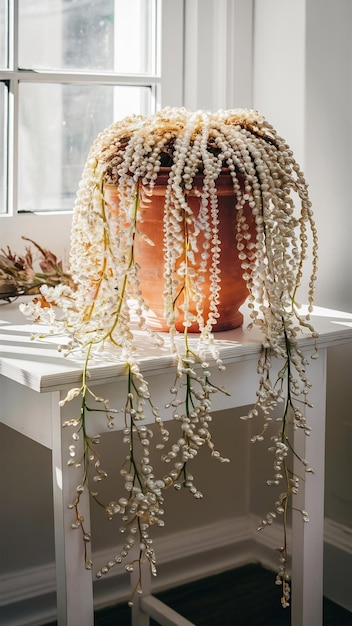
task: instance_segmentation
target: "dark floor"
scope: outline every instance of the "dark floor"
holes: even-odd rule
[[[223,573],[171,590],[158,594],[156,596],[198,626],[290,626],[290,609],[282,609],[280,602],[280,588],[275,585],[275,574],[257,565],[249,565],[238,569]],[[130,626],[130,617],[129,608],[125,606],[118,607],[103,610],[96,613],[95,626]],[[352,626],[352,613],[346,611],[328,600],[324,599],[324,626]],[[156,622],[151,619],[151,625],[156,626]],[[321,626],[313,624],[310,626]]]
[[[223,573],[158,594],[157,597],[197,626],[290,626],[290,610],[281,608],[280,597],[280,588],[275,585],[275,574],[257,565],[248,565],[241,568]],[[95,626],[130,626],[130,608],[125,604],[99,611],[95,616]],[[324,626],[352,626],[352,614],[324,598]],[[157,626],[156,621],[150,620],[151,626]],[[316,624],[310,626],[322,626]],[[47,626],[56,626],[52,624]]]

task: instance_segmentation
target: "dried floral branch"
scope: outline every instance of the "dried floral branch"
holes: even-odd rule
[[[44,284],[53,287],[63,284],[73,287],[73,282],[70,274],[63,269],[63,264],[53,252],[42,247],[32,239],[22,236],[22,239],[31,243],[36,248],[40,255],[39,259],[35,259],[30,246],[26,246],[25,252],[22,256],[13,252],[9,246],[0,250],[0,298],[8,302],[22,295],[32,295],[40,293],[40,289]]]

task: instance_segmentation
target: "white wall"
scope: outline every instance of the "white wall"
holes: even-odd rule
[[[351,278],[352,258],[351,236],[352,222],[350,184],[352,168],[352,153],[351,149],[352,131],[352,80],[352,5],[350,0],[338,0],[334,3],[328,0],[307,2],[306,27],[307,52],[306,69],[306,117],[305,121],[306,149],[306,171],[311,187],[311,195],[314,205],[320,240],[320,279],[318,285],[317,296],[321,304],[350,311],[352,307],[352,282]]]
[[[320,243],[318,279],[316,293],[316,303],[321,306],[348,311],[352,311],[352,249],[351,242],[352,220],[350,186],[352,159],[351,143],[352,139],[351,111],[352,107],[352,5],[350,0],[295,0],[255,0],[254,106],[262,110],[293,148],[309,183]],[[352,362],[352,345],[329,349],[326,440],[325,514],[326,518],[324,584],[326,596],[352,610],[348,599],[351,595],[350,580],[351,567],[352,499],[351,479],[352,471],[352,413],[350,397]]]
[[[305,143],[305,131],[304,127],[305,111],[305,77],[306,57],[305,12],[306,0],[296,0],[292,2],[288,0],[256,0],[254,6],[254,53],[253,76],[253,107],[258,109],[273,125],[279,134],[285,138],[293,150],[297,160],[304,169]]]
[[[351,149],[352,133],[352,3],[348,0],[333,2],[316,0],[307,4],[306,133],[307,137],[306,154],[307,173],[311,186],[311,195],[315,207],[320,239],[320,277],[317,294],[320,303],[331,307],[352,311],[352,248],[351,244],[352,220],[350,184],[352,172],[352,153]],[[352,410],[350,400],[352,361],[352,345],[343,348],[331,350],[329,358],[329,373],[326,461],[326,513],[327,517],[352,528],[352,492],[350,478],[352,474]]]
[[[318,305],[351,310],[352,303],[351,258],[350,234],[352,223],[350,204],[349,181],[352,163],[352,155],[350,147],[352,132],[351,120],[352,6],[349,0],[308,0],[258,0],[255,4],[254,99],[253,105],[261,110],[291,145],[309,183],[320,243],[319,278],[317,285],[316,301]]]
[[[185,52],[184,75],[184,105],[192,109],[208,109],[213,110],[252,106],[252,85],[253,51],[252,29],[253,23],[253,0],[185,0]]]
[[[316,304],[334,309],[352,311],[352,248],[351,243],[352,221],[350,183],[352,168],[352,126],[351,122],[352,100],[351,84],[352,68],[352,5],[350,0],[295,0],[257,0],[255,4],[254,99],[254,106],[263,112],[293,148],[309,183],[320,243],[318,280],[316,294]],[[352,348],[348,346],[331,350],[329,361],[326,472],[326,513],[328,517],[352,528],[352,491],[350,486],[352,438],[352,412],[349,400],[350,375],[352,363]]]
[[[57,257],[63,259],[67,264],[69,255],[72,214],[35,215],[29,214],[28,215],[6,216],[2,216],[0,220],[0,247],[5,249],[8,244],[13,251],[19,254],[24,251],[26,243],[20,238],[23,236],[30,238],[45,248],[50,250],[55,253]]]

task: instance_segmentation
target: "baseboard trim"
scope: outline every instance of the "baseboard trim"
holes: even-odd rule
[[[352,570],[352,529],[336,522],[330,519],[326,519],[324,533],[324,592],[325,596],[349,611],[352,612],[351,574]]]
[[[17,571],[5,576],[0,576],[0,607],[8,604],[12,604],[29,599],[46,595],[55,591],[55,567],[52,563],[51,565],[44,565],[34,568]]]
[[[158,563],[158,575],[153,581],[153,591],[156,592],[229,569],[234,568],[255,560],[255,545],[252,534],[251,525],[247,516],[243,516],[192,529],[156,539],[155,544]],[[0,623],[4,626],[41,626],[56,620],[55,593],[55,565],[46,565],[0,577]],[[123,567],[116,566],[104,578],[94,581],[94,604],[96,610],[111,605],[127,601],[130,595],[129,578]],[[102,551],[93,554],[94,566],[98,569],[111,559],[111,551]],[[113,550],[115,554],[118,547],[114,546]]]
[[[248,515],[231,519],[173,534],[172,536],[160,537],[154,542],[158,560],[158,575],[153,581],[153,591],[157,592],[249,563],[258,562],[269,569],[276,570],[278,565],[276,548],[282,543],[282,528],[278,525],[274,525],[262,531],[257,530],[258,520],[254,515]],[[40,626],[56,620],[55,591],[55,566],[51,564],[0,577],[0,623],[4,626]],[[349,583],[352,566],[352,530],[327,519],[325,531],[325,595],[342,606],[352,611]],[[117,566],[103,579],[94,581],[94,601],[96,610],[111,605],[127,601],[129,594],[129,577],[121,566]],[[111,552],[103,551],[94,554],[94,562],[97,569],[111,559]],[[341,580],[337,573],[341,571]]]
[[[234,519],[225,520],[220,523],[208,525],[167,536],[155,540],[155,547],[158,564],[158,576],[152,580],[152,591],[155,593],[211,575],[230,569],[235,568],[255,560],[253,539],[247,516]],[[122,569],[114,573],[113,569],[105,579],[105,584],[95,588],[95,609],[128,600],[130,592],[129,585],[129,579]],[[99,563],[104,563],[111,558],[111,554],[99,555]]]
[[[346,526],[330,519],[325,519],[324,530],[324,542],[329,544],[342,551],[348,553],[352,558],[352,528]]]

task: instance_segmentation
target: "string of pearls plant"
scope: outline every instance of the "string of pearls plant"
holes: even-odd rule
[[[101,576],[126,558],[126,571],[148,560],[152,574],[156,574],[156,559],[149,531],[152,525],[163,526],[164,491],[172,487],[189,489],[196,499],[202,497],[188,468],[201,446],[209,446],[211,457],[227,462],[215,448],[210,429],[213,393],[228,393],[211,381],[210,364],[215,362],[220,370],[224,369],[214,340],[221,289],[219,219],[216,182],[225,166],[230,173],[236,198],[237,227],[234,238],[248,291],[249,327],[258,327],[264,336],[258,366],[258,392],[248,418],[263,416],[264,427],[253,440],[262,440],[278,405],[283,407],[276,434],[269,446],[274,455],[274,476],[267,483],[282,486],[282,494],[260,526],[269,525],[277,515],[283,517],[284,535],[277,581],[282,587],[282,606],[289,606],[290,589],[287,568],[287,514],[301,477],[292,472],[291,424],[309,434],[305,413],[310,385],[306,372],[308,362],[296,342],[300,331],[316,336],[308,316],[301,315],[296,301],[306,259],[311,263],[307,303],[311,313],[317,268],[317,238],[306,181],[288,145],[258,112],[250,110],[190,111],[183,108],[168,108],[148,117],[132,116],[110,126],[98,136],[90,151],[78,191],[73,220],[70,263],[75,289],[64,285],[42,288],[42,298],[23,307],[27,316],[49,322],[52,327],[71,336],[67,352],[85,352],[81,387],[70,390],[63,404],[80,395],[82,410],[64,425],[74,429],[68,463],[83,470],[72,504],[75,528],[81,529],[85,544],[91,541],[80,512],[80,496],[85,489],[97,500],[96,483],[105,477],[97,447],[100,437],[90,437],[85,429],[88,412],[101,407],[111,428],[115,427],[116,412],[122,413],[127,454],[121,470],[125,483],[125,495],[102,506],[110,519],[119,514],[127,538],[122,550],[97,573]],[[143,237],[143,224],[138,223],[140,186],[153,188],[161,167],[170,167],[165,200],[163,225],[164,239],[164,306],[169,334],[153,332],[146,323],[148,310],[139,279],[139,266],[134,257],[136,237]],[[136,356],[137,333],[143,330],[152,350],[169,340],[174,357],[174,380],[168,405],[157,408]],[[124,407],[111,408],[107,398],[99,398],[89,386],[89,367],[95,353],[110,343],[125,365],[127,380]],[[201,208],[195,229],[188,235],[187,226],[194,218],[186,197],[198,172],[202,172]],[[152,465],[152,432],[145,419],[147,412],[152,413],[160,436],[155,449],[160,449],[166,470],[158,477]],[[111,212],[103,194],[106,184],[118,185],[119,212]],[[183,334],[175,329],[175,302],[181,288],[184,293]],[[211,255],[209,309],[205,315],[202,289],[208,256]],[[180,425],[180,434],[173,444],[163,421],[169,412]],[[251,235],[243,209],[248,202],[255,220],[255,235]],[[190,339],[189,327],[196,317],[199,328],[196,350]],[[272,357],[282,359],[279,374],[272,379]],[[204,262],[195,267],[194,253],[201,245]],[[83,438],[83,457],[77,458],[76,443]],[[61,313],[56,319],[50,303],[59,305]],[[310,470],[306,460],[301,459],[302,473]],[[189,307],[190,293],[196,304],[196,313]],[[86,557],[86,568],[92,568],[92,562]]]

